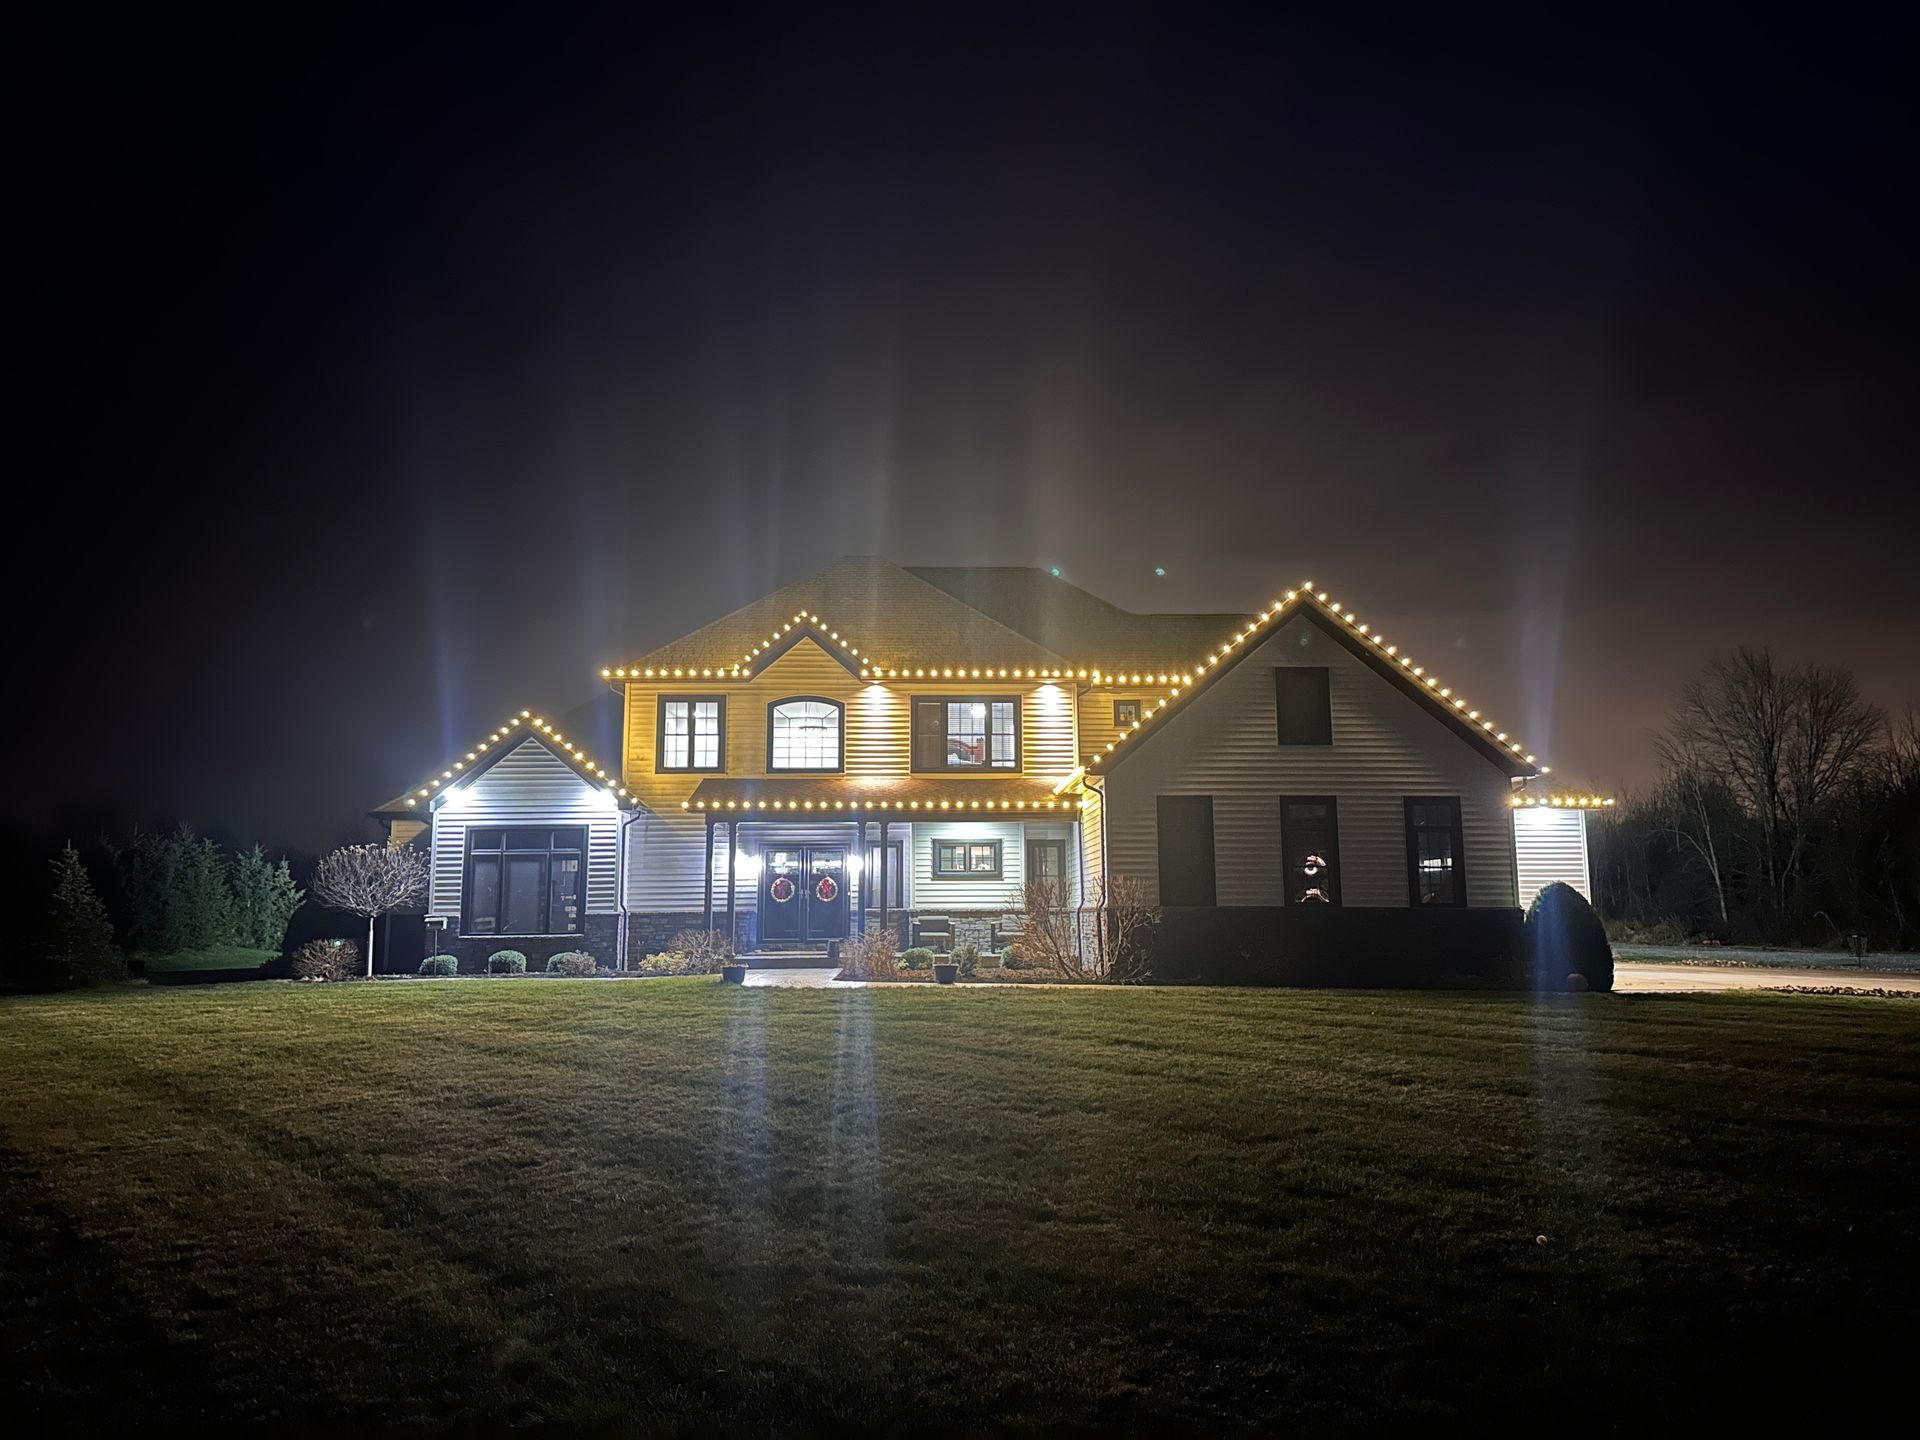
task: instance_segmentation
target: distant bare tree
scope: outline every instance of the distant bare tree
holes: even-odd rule
[[[1850,671],[1822,666],[1781,667],[1768,648],[1741,649],[1715,662],[1686,685],[1659,747],[1680,804],[1677,813],[1693,816],[1713,786],[1724,786],[1755,827],[1757,858],[1774,920],[1785,916],[1816,812],[1866,765],[1882,723],[1879,711],[1862,700]],[[1699,844],[1691,835],[1682,841],[1699,853]]]
[[[1677,722],[1656,740],[1662,767],[1661,783],[1651,806],[1663,830],[1683,852],[1701,865],[1710,878],[1722,927],[1729,923],[1727,878],[1738,811],[1731,795],[1703,755],[1704,745],[1695,727]]]
[[[315,869],[312,885],[313,893],[325,906],[365,916],[368,924],[366,975],[374,974],[374,923],[380,915],[411,909],[425,899],[428,891],[428,861],[419,851],[408,848],[393,849],[379,843],[339,848],[323,858]]]

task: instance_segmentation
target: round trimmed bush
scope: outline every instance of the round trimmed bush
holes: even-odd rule
[[[1527,950],[1536,989],[1610,991],[1613,984],[1613,957],[1604,927],[1589,902],[1575,888],[1557,881],[1541,890],[1530,905],[1525,924]],[[1584,983],[1577,987],[1568,982],[1576,976]]]
[[[928,970],[935,961],[935,953],[930,947],[916,946],[906,949],[900,956],[901,967],[910,971]]]
[[[524,974],[527,970],[527,957],[520,951],[509,949],[504,949],[490,955],[487,965],[488,974]]]
[[[597,972],[597,963],[590,953],[579,951],[557,953],[549,959],[546,967],[547,973],[566,976],[581,977],[594,976]]]
[[[417,973],[423,976],[456,976],[458,972],[458,960],[456,956],[445,954],[426,957],[421,963]]]

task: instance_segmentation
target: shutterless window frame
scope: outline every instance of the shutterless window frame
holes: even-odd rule
[[[951,696],[919,694],[910,697],[909,721],[910,773],[1018,775],[1024,771],[1023,716],[1020,696],[1014,695],[975,694]],[[1013,756],[1011,765],[977,764],[953,764],[947,759],[948,729],[948,706],[959,704],[986,704],[989,708],[987,719],[987,745],[990,758],[992,733],[992,705],[1011,703]],[[920,720],[921,704],[940,706],[940,764],[924,763]]]
[[[655,772],[661,774],[725,774],[727,762],[727,703],[724,694],[663,694],[658,697],[656,712]],[[717,764],[709,767],[698,766],[691,763],[696,750],[694,729],[696,720],[692,707],[701,703],[716,703],[718,724]],[[688,766],[671,765],[666,762],[666,722],[668,705],[682,703],[688,704]]]
[[[1116,698],[1113,702],[1113,722],[1116,730],[1126,731],[1140,721],[1145,712],[1143,700],[1136,698]],[[1126,717],[1122,716],[1122,707],[1131,707],[1132,714]]]
[[[930,860],[931,874],[935,879],[971,881],[996,881],[1004,879],[1004,852],[1002,840],[935,837],[931,842],[932,850]],[[942,848],[963,847],[969,852],[970,862],[972,849],[991,847],[994,862],[991,872],[969,868],[953,869],[943,867],[941,860]]]
[[[588,826],[557,824],[527,825],[471,825],[465,833],[460,920],[462,936],[535,938],[584,934],[586,925],[587,877],[591,832]],[[541,855],[541,928],[533,930],[508,930],[501,927],[505,919],[509,892],[507,872],[509,857]],[[555,858],[576,859],[574,905],[579,920],[574,928],[553,929],[552,865]],[[475,858],[496,860],[499,868],[495,889],[494,926],[491,930],[474,930]],[[508,844],[509,837],[515,832],[542,831],[548,837],[544,847]],[[499,846],[480,847],[475,841],[481,836],[495,833],[500,834]],[[578,836],[578,846],[555,844],[556,835]]]
[[[1288,825],[1288,807],[1295,805],[1325,805],[1327,809],[1330,897],[1324,908],[1343,909],[1343,869],[1340,850],[1338,800],[1335,795],[1283,795],[1278,799],[1278,814],[1280,833],[1280,856],[1283,879],[1282,902],[1285,906],[1304,907],[1310,903],[1292,896],[1295,850],[1292,834],[1295,828]]]
[[[846,758],[846,706],[842,701],[823,695],[800,694],[785,696],[768,703],[766,713],[766,772],[771,775],[815,775],[844,773]],[[798,703],[824,704],[832,707],[836,714],[836,763],[830,766],[774,766],[775,716],[780,707]]]
[[[1454,796],[1407,796],[1403,802],[1410,907],[1418,909],[1438,908],[1465,909],[1467,904],[1467,889],[1461,797]],[[1443,827],[1429,825],[1415,826],[1415,808],[1422,806],[1442,806],[1451,810],[1450,825],[1445,827],[1450,836],[1452,861],[1451,865],[1452,899],[1423,902],[1421,896],[1421,877],[1419,867],[1419,834],[1429,830],[1438,830]]]

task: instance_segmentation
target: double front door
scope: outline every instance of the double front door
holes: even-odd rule
[[[847,853],[846,846],[806,846],[769,849],[764,853],[758,897],[761,943],[820,941],[845,938],[848,932]]]

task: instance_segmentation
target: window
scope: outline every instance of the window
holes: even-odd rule
[[[1281,800],[1281,834],[1286,905],[1340,905],[1337,806],[1333,797],[1295,797]]]
[[[1113,716],[1116,729],[1125,730],[1138,723],[1142,716],[1142,702],[1138,699],[1114,700],[1113,707]]]
[[[1329,670],[1325,667],[1289,667],[1276,668],[1276,703],[1279,745],[1330,745],[1332,741]]]
[[[935,840],[933,847],[933,875],[937,878],[996,880],[1002,878],[1002,845],[999,840],[983,841],[959,841]]]
[[[802,697],[779,702],[769,707],[768,770],[773,771],[834,772],[842,770],[842,704],[822,698]]]
[[[696,697],[662,696],[659,703],[656,771],[721,771],[724,767],[724,700],[719,697]]]
[[[1216,904],[1213,807],[1213,796],[1163,795],[1157,797],[1159,889],[1162,906],[1210,907]]]
[[[960,699],[917,698],[914,702],[913,770],[920,771],[961,770],[1018,770],[1020,763],[1020,707],[1017,698],[972,697]]]
[[[579,933],[583,929],[587,830],[583,827],[474,829],[469,831],[461,933],[472,935],[551,935]]]
[[[1464,907],[1466,902],[1461,811],[1458,797],[1408,797],[1405,807],[1410,903],[1416,907]]]

